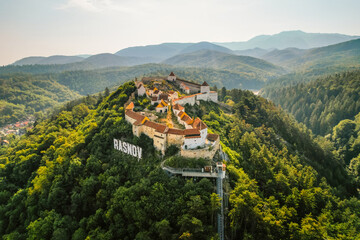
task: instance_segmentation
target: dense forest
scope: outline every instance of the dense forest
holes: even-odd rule
[[[26,74],[12,74],[10,75],[0,77],[0,126],[18,121],[23,119],[30,115],[32,115],[37,112],[52,108],[61,103],[81,97],[80,95],[66,87],[49,78],[42,78],[36,77]]]
[[[108,96],[95,98],[91,96],[67,104],[48,119],[38,123],[25,137],[10,146],[0,157],[0,235],[7,239],[217,239],[214,215],[216,216],[219,200],[216,196],[214,183],[207,179],[189,179],[168,176],[160,167],[161,156],[153,147],[152,140],[143,135],[139,138],[132,135],[131,126],[124,119],[124,104],[136,87],[129,81]],[[268,101],[249,92],[236,89],[229,91],[222,89],[219,94],[222,101],[227,101],[232,107],[223,105],[227,110],[214,103],[204,103],[200,106],[186,107],[190,114],[201,116],[211,131],[221,135],[222,146],[230,159],[227,163],[228,177],[226,187],[226,235],[230,239],[355,239],[360,237],[360,201],[357,197],[357,181],[354,171],[346,171],[339,155],[333,152],[328,139],[314,139],[304,125],[299,124],[291,117]],[[113,149],[112,144],[113,138],[124,139],[143,148],[144,156],[140,161]],[[335,130],[335,139],[341,131]]]
[[[81,63],[57,64],[42,65],[38,64],[32,65],[9,65],[0,67],[0,73],[1,75],[17,73],[42,74],[49,73],[57,73],[67,71],[84,70],[88,70],[93,69],[96,67],[88,63],[83,62]]]
[[[291,86],[265,88],[262,93],[263,96],[272,100],[275,104],[279,104],[285,109],[295,116],[296,120],[303,123],[316,134],[325,135],[329,133],[335,125],[344,119],[353,119],[360,111],[360,70],[354,70],[330,75],[322,77],[308,83],[301,83]]]
[[[348,165],[349,169],[353,174],[359,178],[360,168],[359,170],[360,164],[360,113],[355,116],[354,120],[348,119],[343,120],[333,128],[331,132],[327,137],[333,144],[332,148],[336,151],[333,151],[343,160],[346,165]]]

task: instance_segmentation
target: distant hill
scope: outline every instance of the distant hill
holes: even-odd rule
[[[282,68],[274,65],[263,60],[247,56],[238,56],[230,54],[214,51],[206,50],[202,50],[196,52],[185,54],[178,55],[174,57],[167,59],[163,63],[172,65],[181,66],[223,69],[238,72],[251,74],[255,74],[276,75],[284,72]]]
[[[158,63],[163,61],[169,58],[180,54],[189,53],[201,50],[211,50],[228,53],[234,53],[229,49],[212,43],[206,42],[201,42],[197,43],[165,43],[157,45],[140,46],[127,48],[121,50],[115,53],[115,54],[119,56],[130,57],[136,57],[140,59],[144,59],[142,63]]]
[[[34,57],[29,57],[23,58],[19,60],[18,60],[11,65],[18,65],[16,66],[23,65],[34,65],[41,61],[42,60],[46,59],[46,57],[36,56],[32,56]]]
[[[343,70],[355,67],[360,67],[360,39],[359,39],[349,41],[324,47],[319,48],[307,49],[308,50],[293,48],[289,48],[282,50],[274,50],[262,56],[261,58],[275,64],[297,71],[310,71],[317,69],[320,71],[324,71],[320,69],[322,69],[333,72],[331,69],[336,68],[343,68]]]
[[[226,47],[232,50],[241,50],[257,48],[269,49],[274,48],[279,49],[294,48],[307,49],[326,46],[343,42],[355,39],[360,38],[360,36],[352,36],[340,34],[316,33],[308,33],[301,31],[285,31],[280,33],[272,35],[263,35],[257,36],[245,42],[230,42],[214,43]]]
[[[187,47],[180,52],[180,54],[182,54],[194,52],[201,50],[208,50],[220,52],[231,54],[234,53],[229,49],[212,43],[206,42],[200,42],[195,44],[194,44]]]
[[[270,62],[274,64],[285,65],[286,65],[286,61],[287,62],[300,57],[304,55],[307,51],[303,49],[293,48],[285,48],[287,49],[280,50],[276,49],[265,54],[260,57],[260,58]]]
[[[252,48],[254,49],[238,50],[233,51],[234,53],[238,55],[249,56],[257,58],[260,58],[266,54],[272,51],[273,50],[269,50],[260,48]]]
[[[121,56],[130,57],[147,58],[148,62],[152,62],[156,63],[166,59],[177,54],[182,50],[187,47],[193,44],[194,43],[162,43],[164,44],[155,45],[139,46],[126,48],[119,51],[115,53],[116,55]]]
[[[38,64],[32,65],[9,65],[1,67],[0,68],[0,75],[4,75],[16,73],[20,73],[41,74],[56,73],[60,72],[69,71],[82,70],[86,70],[95,69],[96,67],[89,63],[85,62],[78,62],[74,63],[62,64],[42,65]]]
[[[55,56],[45,57],[29,57],[21,59],[13,63],[13,65],[33,65],[38,64],[42,65],[55,64],[65,64],[79,62],[83,60],[84,58],[77,56],[69,56],[57,55],[53,55]]]
[[[124,57],[109,53],[101,53],[103,54],[99,54],[91,56],[83,60],[83,62],[89,63],[99,68],[107,67],[120,66],[129,66],[141,64],[145,63],[144,59],[133,57]]]
[[[305,54],[295,60],[294,64],[317,64],[318,66],[331,64],[335,65],[339,65],[352,64],[360,65],[360,39],[355,39],[357,40],[353,40],[333,45],[325,47],[308,50]]]

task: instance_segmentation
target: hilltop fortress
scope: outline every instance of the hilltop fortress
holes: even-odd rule
[[[139,137],[142,133],[153,139],[155,148],[164,154],[167,148],[172,145],[178,146],[181,150],[180,154],[185,157],[208,158],[213,158],[220,146],[220,137],[216,134],[208,133],[207,125],[199,118],[192,118],[186,113],[184,105],[187,104],[191,105],[200,104],[200,100],[217,102],[217,92],[210,90],[210,86],[205,82],[201,85],[183,80],[177,80],[173,71],[167,78],[168,83],[173,84],[185,93],[191,92],[196,94],[178,97],[179,92],[173,91],[161,91],[155,87],[151,89],[147,88],[144,82],[149,82],[148,78],[140,82],[136,82],[137,92],[138,96],[145,96],[151,100],[151,104],[157,104],[155,109],[158,114],[166,113],[169,120],[174,115],[178,123],[182,125],[184,129],[176,128],[172,127],[171,122],[166,125],[152,121],[147,117],[145,112],[138,112],[134,111],[134,103],[130,102],[125,108],[125,120],[132,124],[132,128],[133,134]]]

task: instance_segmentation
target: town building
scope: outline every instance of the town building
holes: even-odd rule
[[[161,100],[159,104],[158,104],[156,108],[156,112],[163,113],[167,112],[168,108],[168,104],[163,100]]]
[[[172,82],[176,81],[176,75],[172,72],[171,72],[168,77],[167,80]]]
[[[136,82],[135,84],[137,88],[137,95],[140,96],[144,96],[146,94],[146,90],[143,83],[141,82]]]
[[[183,89],[181,90],[187,94],[190,94],[190,89],[185,83],[181,83],[180,85],[180,89]]]

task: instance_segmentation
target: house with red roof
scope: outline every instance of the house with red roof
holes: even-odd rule
[[[190,89],[186,84],[182,82],[180,85],[180,89],[182,89],[186,94],[190,94]]]

